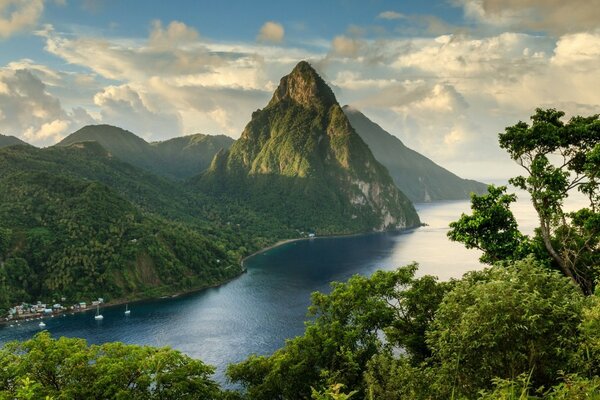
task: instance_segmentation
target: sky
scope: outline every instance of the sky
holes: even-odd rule
[[[340,103],[352,105],[415,150],[461,176],[476,179],[503,179],[520,171],[497,144],[498,133],[521,120],[527,121],[537,107],[562,109],[568,116],[600,113],[600,0],[305,0],[301,1],[97,0],[0,0],[0,133],[15,136],[37,146],[49,146],[87,124],[105,123],[123,127],[151,142],[192,133],[225,134],[237,139],[254,111],[265,106],[281,78],[301,60],[308,60],[332,87]]]

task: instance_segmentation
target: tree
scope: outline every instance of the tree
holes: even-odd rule
[[[512,178],[509,183],[528,192],[540,222],[535,241],[539,241],[552,264],[566,276],[575,281],[586,295],[593,293],[600,263],[600,214],[600,120],[598,115],[587,117],[576,116],[563,123],[564,112],[553,109],[537,109],[530,125],[522,121],[506,128],[504,133],[499,134],[500,146],[526,171],[525,175]],[[449,236],[454,240],[461,241],[469,247],[478,247],[484,250],[485,261],[495,261],[499,259],[512,259],[523,256],[522,251],[510,252],[511,246],[518,250],[523,236],[518,233],[507,205],[515,198],[497,192],[501,189],[491,189],[488,198],[475,196],[473,200],[474,212],[472,216],[463,217],[454,224]],[[588,201],[588,206],[574,212],[565,212],[564,202],[576,190],[585,195]],[[497,234],[490,227],[498,228]]]
[[[21,343],[15,342],[7,344],[0,351],[0,398],[20,398],[23,392],[33,393],[31,398],[43,398],[47,396],[57,399],[111,398],[144,399],[221,399],[223,395],[217,384],[209,378],[215,369],[176,351],[166,348],[156,348],[118,343],[109,343],[97,346],[88,346],[85,340],[68,338],[52,339],[48,331],[37,334],[33,339]]]
[[[427,342],[433,353],[432,360],[437,370],[437,384],[443,398],[453,393],[472,397],[481,389],[490,388],[494,378],[515,379],[522,374],[531,374],[531,381],[534,388],[542,386],[549,387],[555,384],[560,371],[569,372],[577,367],[572,363],[578,351],[580,340],[578,326],[581,322],[585,299],[573,282],[556,271],[550,270],[530,257],[523,260],[496,266],[480,272],[472,272],[465,276],[443,300],[427,335]]]
[[[314,319],[308,323],[304,335],[287,341],[285,346],[270,356],[252,356],[238,364],[230,365],[227,372],[230,379],[243,385],[251,399],[310,399],[312,387],[320,388],[342,383],[349,391],[357,391],[358,399],[365,395],[364,373],[370,360],[385,349],[394,350],[401,348],[417,360],[427,358],[430,354],[425,342],[424,333],[434,317],[434,313],[443,297],[454,283],[439,283],[432,277],[414,278],[418,266],[414,264],[392,271],[377,271],[372,277],[354,276],[346,283],[333,283],[331,294],[313,293],[309,315]]]
[[[490,185],[487,194],[480,196],[472,193],[471,200],[472,215],[463,214],[459,220],[450,224],[451,229],[448,233],[448,237],[452,240],[464,243],[467,248],[476,248],[483,252],[479,261],[490,264],[502,260],[514,260],[521,259],[529,253],[530,245],[529,238],[519,231],[517,222],[510,208],[510,204],[516,201],[516,196],[512,194],[506,194],[506,187]]]
[[[561,119],[565,114],[561,111],[537,109],[533,116],[531,125],[521,122],[505,129],[505,133],[499,135],[500,146],[508,151],[511,157],[527,171],[527,176],[519,176],[512,179],[510,183],[530,193],[533,205],[540,219],[539,231],[545,247],[552,258],[558,265],[563,273],[578,283],[585,294],[593,293],[595,272],[592,268],[598,263],[598,235],[600,231],[600,217],[598,213],[600,197],[599,179],[600,169],[600,120],[598,115],[587,117],[573,116],[566,125]],[[573,189],[578,189],[588,197],[590,207],[574,213],[568,213],[563,210],[564,201]]]

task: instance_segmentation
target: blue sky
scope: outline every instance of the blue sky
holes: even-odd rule
[[[253,111],[266,105],[279,80],[300,60],[308,60],[331,85],[340,103],[353,105],[408,145],[466,178],[501,178],[513,173],[513,166],[497,145],[497,134],[506,126],[528,118],[536,107],[558,107],[570,115],[598,113],[600,98],[600,0],[456,0],[422,1],[332,0],[310,1],[234,1],[0,0],[0,133],[14,135],[38,146],[49,146],[85,124],[108,123],[124,127],[151,141],[192,133],[223,133],[238,138]]]

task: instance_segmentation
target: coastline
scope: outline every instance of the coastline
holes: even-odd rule
[[[240,273],[222,282],[203,286],[181,291],[174,292],[160,296],[136,297],[128,299],[117,299],[109,301],[100,305],[99,309],[114,307],[126,304],[132,304],[152,300],[174,298],[191,294],[218,287],[228,283],[242,276],[246,271],[244,268]],[[25,318],[6,320],[4,318],[0,320],[0,329],[12,325],[19,323],[26,322],[42,321],[53,318],[73,314],[84,313],[90,311],[95,311],[95,307],[90,306],[85,309],[68,310],[64,310],[48,315],[42,315],[28,316]]]
[[[264,253],[268,251],[291,243],[308,240],[345,238],[377,234],[391,233],[395,233],[399,234],[411,231],[425,225],[425,223],[415,227],[386,231],[377,231],[326,235],[311,237],[305,237],[280,240],[247,256],[240,260],[241,269],[240,273],[222,282],[202,286],[186,290],[171,292],[165,292],[165,294],[145,297],[137,297],[126,299],[117,299],[106,302],[99,306],[100,309],[112,307],[127,304],[133,304],[149,300],[166,299],[198,293],[208,289],[222,286],[240,277],[247,272],[247,268],[245,264],[250,258]],[[41,315],[29,316],[25,318],[6,320],[4,318],[0,320],[0,328],[23,322],[41,321],[55,317],[78,313],[82,313],[95,310],[95,308],[90,306],[85,309],[69,310],[65,310],[54,313],[50,315]]]
[[[420,225],[408,228],[385,231],[377,231],[365,232],[342,234],[337,234],[316,236],[311,238],[307,237],[280,240],[273,244],[257,251],[245,257],[241,260],[241,264],[244,273],[248,269],[244,264],[249,259],[270,250],[295,242],[310,240],[326,239],[345,238],[378,234],[393,233],[402,234],[428,225],[422,222]]]

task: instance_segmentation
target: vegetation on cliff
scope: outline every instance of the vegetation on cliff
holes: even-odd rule
[[[397,189],[385,168],[375,158],[368,147],[352,128],[330,88],[307,62],[300,62],[289,75],[283,77],[270,102],[264,109],[256,111],[240,137],[227,152],[217,153],[211,167],[197,183],[198,187],[224,197],[240,197],[255,209],[267,211],[296,230],[324,233],[349,233],[419,226],[419,219],[410,201]]]

